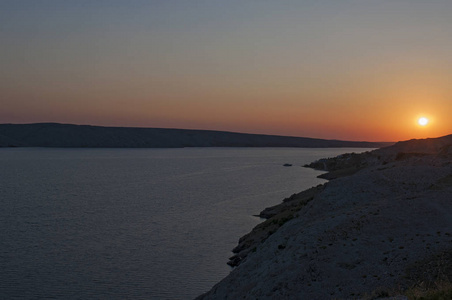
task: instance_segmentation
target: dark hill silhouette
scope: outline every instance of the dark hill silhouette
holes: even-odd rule
[[[81,147],[98,148],[169,148],[192,147],[300,147],[313,148],[336,147],[359,147],[376,148],[389,145],[392,143],[376,142],[363,142],[319,139],[299,137],[239,133],[219,131],[151,128],[115,127],[108,127],[51,123],[38,123],[34,124],[0,124],[0,147],[72,147],[77,148]]]
[[[435,138],[419,139],[414,139],[403,141],[398,142],[391,146],[376,151],[377,153],[386,154],[411,153],[422,153],[429,154],[440,153],[446,151],[452,144],[452,134],[449,135]]]

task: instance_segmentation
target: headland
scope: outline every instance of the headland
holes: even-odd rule
[[[441,138],[404,141],[391,146],[360,154],[347,154],[332,158],[322,159],[305,166],[329,172],[320,176],[331,180],[326,183],[291,196],[278,205],[264,210],[259,216],[268,219],[254,228],[251,232],[240,239],[229,264],[235,268],[227,277],[197,299],[379,299],[389,297],[396,299],[415,299],[422,296],[434,295],[452,298],[452,134]]]

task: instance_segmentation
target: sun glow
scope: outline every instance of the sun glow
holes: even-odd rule
[[[418,124],[421,126],[426,126],[429,122],[429,120],[427,118],[423,117],[422,117],[418,119]]]

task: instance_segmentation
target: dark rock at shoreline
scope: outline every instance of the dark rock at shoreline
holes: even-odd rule
[[[239,243],[232,251],[236,254],[229,259],[228,265],[235,267],[244,261],[249,253],[255,250],[257,246],[263,242],[280,227],[285,223],[294,217],[295,214],[304,206],[309,202],[314,199],[314,196],[321,192],[324,189],[324,185],[319,185],[299,193],[294,194],[286,199],[280,204],[264,209],[258,216],[267,220],[253,228],[252,231],[239,239]]]

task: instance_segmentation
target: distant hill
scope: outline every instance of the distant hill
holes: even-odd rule
[[[389,145],[393,143],[375,142],[363,142],[319,139],[299,137],[239,133],[219,131],[151,128],[113,127],[108,127],[51,123],[38,123],[34,124],[0,124],[0,147],[72,147],[77,148],[81,147],[94,148],[170,148],[193,147],[295,147],[316,148],[339,147],[356,147],[377,148]]]

